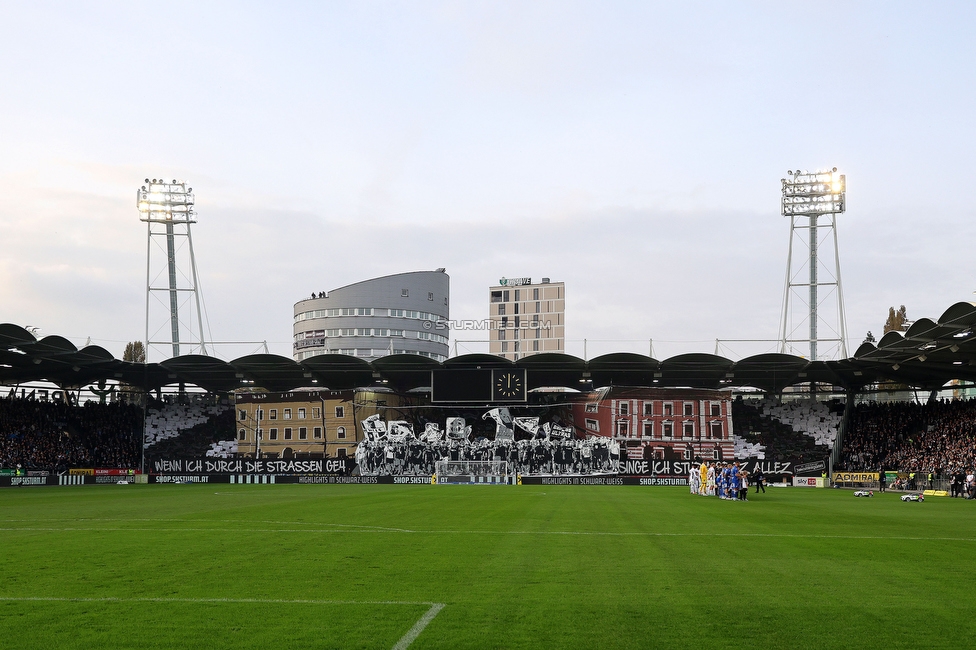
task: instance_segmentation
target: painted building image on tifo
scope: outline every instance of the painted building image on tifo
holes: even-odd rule
[[[687,389],[623,388],[613,387],[578,396],[572,408],[574,425],[590,436],[600,436],[620,444],[624,455],[629,459],[683,461],[692,461],[697,458],[708,460],[732,460],[734,453],[734,442],[730,392],[726,391]]]

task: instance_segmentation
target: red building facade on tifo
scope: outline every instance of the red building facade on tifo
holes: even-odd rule
[[[573,406],[574,423],[579,433],[585,430],[587,435],[616,438],[629,459],[658,460],[732,460],[734,449],[730,392],[693,389],[611,388],[592,392]]]

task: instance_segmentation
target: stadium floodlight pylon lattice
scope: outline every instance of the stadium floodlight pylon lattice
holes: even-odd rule
[[[509,461],[460,461],[442,460],[435,463],[435,478],[437,484],[485,484],[490,485],[515,484],[516,478],[510,471]]]
[[[153,349],[162,351],[169,347],[173,357],[181,355],[181,349],[186,348],[189,353],[208,354],[203,325],[204,318],[196,264],[191,235],[191,224],[196,223],[192,190],[181,180],[147,179],[137,192],[137,206],[143,222],[147,223],[147,264],[145,349],[147,362]],[[168,324],[169,340],[163,339]]]
[[[781,353],[802,354],[794,349],[800,344],[808,344],[809,360],[848,358],[847,337],[836,221],[836,216],[846,211],[846,177],[834,168],[829,170],[805,171],[788,171],[788,177],[782,180],[782,215],[790,218],[791,228],[780,331],[780,349]],[[794,267],[794,240],[807,247],[810,255]],[[833,260],[829,259],[829,241],[833,241]]]

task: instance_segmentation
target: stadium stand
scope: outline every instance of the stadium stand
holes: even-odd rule
[[[181,399],[151,400],[146,415],[145,449],[147,458],[195,458],[210,457],[227,458],[238,452],[235,432],[234,411],[226,399],[219,401],[198,396],[188,397]]]
[[[852,471],[877,471],[881,468],[906,472],[933,472],[941,474],[954,469],[976,467],[976,400],[962,401],[956,400],[922,404],[910,402],[858,404],[855,409],[851,429],[845,436],[842,457],[843,468]]]
[[[766,398],[756,402],[739,399],[734,400],[732,409],[735,450],[735,458],[800,462],[813,459],[821,459],[832,451],[843,416],[844,403],[838,400],[823,402],[808,400],[783,402],[772,398]]]
[[[207,422],[211,416],[220,412],[220,408],[214,405],[208,405],[197,403],[176,403],[155,401],[148,410],[146,418],[145,444],[147,448],[161,441],[180,436],[186,430]]]
[[[139,441],[142,429],[142,411],[140,407],[124,403],[102,404],[91,402],[79,407],[60,402],[45,402],[29,399],[3,398],[0,403],[0,468],[10,469],[19,466],[26,470],[43,470],[59,473],[73,467],[129,469],[139,467],[140,457]]]
[[[212,443],[211,448],[206,451],[205,456],[208,457],[221,458],[225,459],[234,457],[238,452],[238,445],[236,440],[235,440]]]

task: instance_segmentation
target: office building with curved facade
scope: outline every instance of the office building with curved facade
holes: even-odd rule
[[[370,360],[393,354],[414,354],[442,361],[447,359],[449,347],[450,278],[443,269],[389,275],[352,284],[325,292],[318,292],[294,305],[293,358],[297,361],[324,354],[344,354]]]

